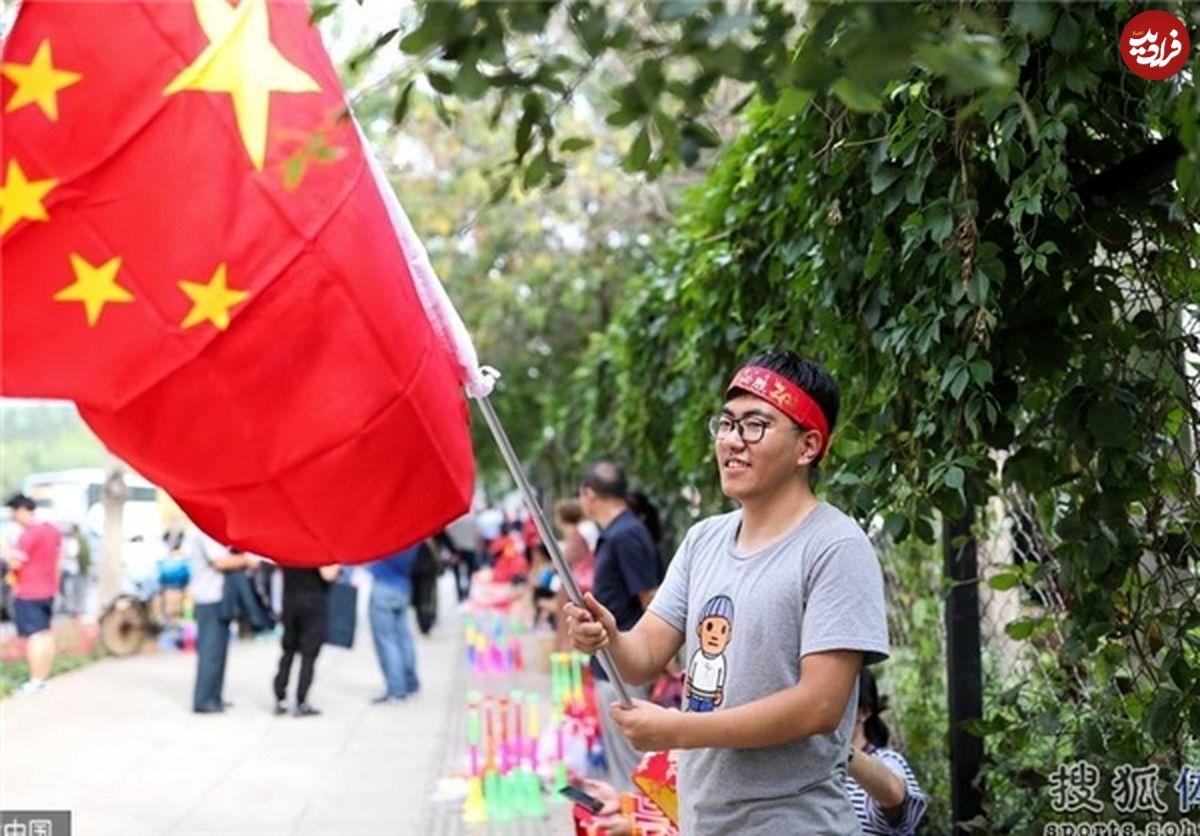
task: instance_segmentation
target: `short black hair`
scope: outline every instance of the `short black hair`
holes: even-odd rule
[[[634,515],[640,519],[655,543],[660,543],[663,538],[663,528],[659,512],[655,504],[645,493],[638,491],[629,492],[628,499],[629,506]]]
[[[836,383],[826,370],[816,362],[802,358],[788,350],[771,350],[757,354],[749,359],[745,365],[761,367],[780,375],[800,388],[814,400],[825,416],[830,435],[832,434],[838,415],[840,403],[840,393]],[[745,393],[752,394],[741,388],[731,388],[726,395],[726,401]],[[820,457],[812,463],[820,462]]]
[[[887,697],[879,695],[877,683],[874,676],[869,669],[864,667],[860,669],[858,707],[868,712],[864,727],[864,733],[870,743],[877,747],[887,747],[890,736],[890,731],[880,716],[888,707]]]
[[[28,496],[19,492],[12,495],[6,502],[6,506],[14,510],[22,508],[31,511],[36,510],[36,502]]]
[[[598,460],[589,464],[585,470],[581,482],[581,486],[590,489],[600,496],[608,498],[627,499],[628,489],[628,484],[625,472],[621,466],[609,460]]]

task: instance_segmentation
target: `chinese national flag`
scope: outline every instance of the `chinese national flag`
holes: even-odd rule
[[[4,49],[2,66],[3,136],[0,197],[0,368],[5,395],[72,399],[103,443],[140,473],[166,489],[198,525],[220,541],[294,565],[363,561],[415,542],[467,510],[473,487],[473,462],[462,383],[478,375],[472,348],[398,205],[367,155],[305,2],[275,0],[195,0],[98,3],[26,0]]]

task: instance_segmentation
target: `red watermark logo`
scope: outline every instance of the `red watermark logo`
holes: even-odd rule
[[[1152,10],[1137,14],[1126,25],[1120,39],[1120,52],[1125,63],[1133,73],[1145,79],[1160,80],[1174,75],[1186,65],[1190,50],[1190,39],[1186,28],[1178,18],[1166,11]]]

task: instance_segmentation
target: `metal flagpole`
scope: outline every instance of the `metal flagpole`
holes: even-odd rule
[[[485,420],[500,450],[501,454],[521,493],[570,599],[583,608],[583,596],[564,558],[542,510],[535,498],[532,488],[487,395],[473,398],[479,405]],[[618,675],[616,667],[608,648],[601,648],[595,655],[616,691],[623,707],[632,708],[632,703],[625,685]]]

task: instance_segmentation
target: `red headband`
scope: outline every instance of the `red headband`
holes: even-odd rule
[[[727,393],[734,389],[741,389],[771,404],[804,428],[818,431],[822,438],[819,456],[823,455],[828,447],[830,436],[827,420],[821,408],[807,393],[790,381],[770,370],[759,366],[746,366],[739,370],[727,388]]]

